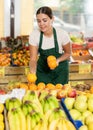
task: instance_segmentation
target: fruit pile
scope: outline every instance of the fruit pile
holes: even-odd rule
[[[6,99],[5,105],[7,110],[7,115],[6,115],[8,120],[9,126],[9,130],[56,130],[54,129],[62,130],[66,129],[67,130],[71,129],[72,130],[76,130],[75,126],[67,119],[65,112],[61,108],[58,99],[54,96],[47,94],[46,91],[42,92],[38,94],[37,91],[35,91],[27,90],[21,102],[18,98],[10,98]]]
[[[29,64],[30,55],[29,50],[23,49],[22,50],[18,50],[12,53],[12,63],[13,65],[22,66],[28,66]]]
[[[11,63],[11,54],[9,53],[0,53],[0,66],[9,66]]]
[[[71,98],[69,97],[65,98],[64,102],[66,106],[69,111],[70,114],[74,120],[81,120],[84,126],[83,125],[84,129],[86,126],[87,130],[92,130],[93,128],[93,94],[89,94],[87,95],[81,94],[83,95],[80,95],[75,98]]]
[[[4,130],[4,106],[1,102],[0,105],[0,130]]]

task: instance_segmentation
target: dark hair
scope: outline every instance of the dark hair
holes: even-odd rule
[[[37,15],[41,13],[48,15],[50,18],[51,20],[53,16],[51,8],[46,6],[42,6],[44,7],[41,7],[37,10],[36,15]]]

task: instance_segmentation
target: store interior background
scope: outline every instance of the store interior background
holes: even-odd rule
[[[53,10],[54,15],[58,17],[64,21],[65,22],[70,23],[74,25],[76,25],[80,27],[82,32],[84,32],[84,35],[89,36],[93,36],[93,3],[92,5],[93,0],[41,0],[43,1],[37,0],[0,0],[0,37],[5,37],[10,36],[10,25],[11,27],[10,18],[12,17],[14,17],[14,37],[22,35],[29,35],[30,33],[33,29],[33,22],[34,22],[33,18],[36,11],[39,7],[44,6],[46,5],[51,7]],[[14,3],[14,16],[11,15],[10,13],[11,5],[11,1],[15,2]]]

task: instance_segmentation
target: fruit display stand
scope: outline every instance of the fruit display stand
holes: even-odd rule
[[[85,64],[70,64],[70,68],[69,79],[70,82],[83,82],[87,84],[89,84],[93,86],[93,64],[87,63]]]
[[[15,66],[11,67],[13,66],[8,66],[6,67],[0,67],[0,87],[6,87],[9,82],[17,81],[20,82],[18,81],[23,82],[27,82],[27,78],[26,75],[29,71],[29,67],[22,66],[18,67]],[[69,81],[72,82],[79,82],[77,81],[81,82],[80,81],[88,84],[93,85],[93,64],[87,63],[89,64],[69,64],[69,71],[70,69],[69,76]],[[85,70],[83,71],[84,68],[86,68],[86,72]],[[81,70],[82,68],[82,72]]]

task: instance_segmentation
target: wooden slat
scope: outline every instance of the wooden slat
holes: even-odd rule
[[[11,76],[6,76],[2,78],[0,78],[0,84],[6,83],[5,84],[11,81],[16,81],[27,82],[26,75],[15,75]]]
[[[70,73],[69,76],[70,80],[93,80],[93,74],[92,73],[88,74],[84,74],[74,73]]]

